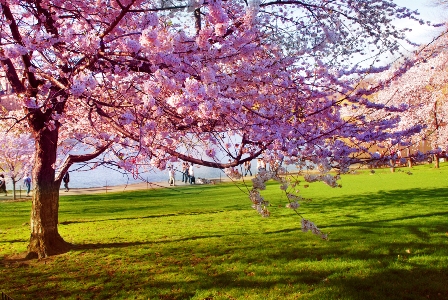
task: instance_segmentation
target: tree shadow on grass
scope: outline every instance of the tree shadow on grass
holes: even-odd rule
[[[76,299],[109,299],[113,296],[122,299],[127,299],[126,295],[133,298],[164,299],[180,300],[185,299],[215,299],[213,295],[220,294],[219,299],[236,299],[232,294],[232,290],[238,290],[244,293],[239,295],[249,297],[253,299],[263,299],[273,290],[285,290],[278,295],[296,294],[306,299],[327,299],[374,300],[378,299],[399,300],[407,299],[411,300],[424,299],[448,299],[448,291],[445,284],[448,280],[446,270],[438,269],[415,268],[411,270],[393,269],[365,275],[348,272],[346,276],[333,277],[331,270],[315,270],[279,272],[270,274],[270,278],[258,272],[245,274],[239,271],[231,271],[220,273],[214,273],[209,269],[198,266],[203,272],[198,271],[196,279],[181,280],[171,277],[154,280],[158,273],[158,269],[148,269],[127,274],[106,269],[102,272],[91,274],[76,275],[67,273],[58,275],[58,282],[73,282],[70,289],[64,288],[58,285],[31,290],[22,290],[16,299],[61,299],[78,297]],[[46,278],[50,275],[43,273],[34,273],[35,278]],[[204,291],[209,297],[195,297],[199,291]]]
[[[112,248],[123,248],[137,246],[151,245],[162,244],[176,243],[186,241],[191,241],[204,239],[215,238],[220,238],[224,235],[208,235],[206,236],[194,236],[183,238],[171,238],[162,240],[158,240],[145,242],[127,242],[119,243],[121,242],[115,243],[91,243],[77,244],[73,244],[71,250],[86,250]]]
[[[423,214],[416,214],[400,217],[395,218],[379,219],[374,221],[356,222],[346,222],[338,224],[333,224],[328,226],[329,228],[340,227],[384,227],[387,223],[391,222],[409,220],[424,218],[434,217],[439,216],[448,216],[448,211],[443,211],[445,212],[438,212]],[[326,227],[321,227],[324,228]]]
[[[324,295],[336,295],[327,293],[326,289],[339,291],[339,297],[346,299],[360,300],[379,299],[398,300],[409,299],[448,299],[448,286],[445,284],[448,282],[447,269],[429,269],[422,267],[418,267],[410,270],[396,269],[391,269],[364,276],[351,276],[344,278],[339,277],[334,279],[328,279],[323,283],[326,287],[323,291],[319,292],[314,299],[328,299]]]
[[[204,215],[222,213],[224,210],[205,210],[203,211],[187,211],[175,213],[157,214],[145,216],[126,217],[118,218],[111,218],[91,220],[77,220],[71,221],[69,220],[60,222],[59,224],[62,225],[78,224],[87,223],[106,222],[113,221],[128,220],[151,219],[170,217],[177,217],[197,215]]]
[[[285,266],[289,265],[284,260],[298,260],[310,265],[301,270],[290,270],[280,271],[264,275],[263,268],[248,273],[244,276],[241,272],[211,275],[203,273],[200,289],[205,290],[240,288],[252,290],[257,299],[262,299],[261,295],[267,295],[271,289],[287,289],[292,286],[290,293],[300,294],[306,299],[349,299],[353,300],[384,299],[392,300],[413,299],[448,299],[448,267],[442,267],[435,261],[433,266],[425,263],[413,263],[407,256],[397,262],[397,256],[392,249],[390,254],[376,254],[371,250],[347,252],[344,248],[331,250],[331,246],[323,248],[309,249],[282,249],[277,255],[270,253],[267,258],[266,267],[283,261]],[[427,247],[425,243],[403,243],[399,245],[389,245],[392,247],[417,249]],[[350,265],[356,260],[371,266],[359,270]],[[247,262],[248,268],[256,268],[257,260]],[[336,258],[344,262],[335,266]],[[171,295],[175,299],[175,295]]]
[[[394,250],[387,254],[379,254],[370,249],[349,251],[324,243],[317,247],[303,245],[289,246],[291,238],[284,234],[266,244],[267,253],[254,256],[246,254],[252,252],[261,253],[254,242],[255,238],[249,238],[230,247],[224,246],[230,242],[225,242],[212,253],[207,247],[197,248],[205,242],[183,245],[178,243],[195,239],[224,238],[220,234],[213,236],[200,236],[162,241],[79,245],[73,250],[91,250],[101,248],[115,249],[129,247],[140,247],[160,243],[167,244],[164,254],[176,259],[163,258],[147,265],[143,261],[152,261],[158,258],[136,252],[132,257],[121,257],[126,263],[139,262],[141,268],[131,269],[129,274],[125,269],[120,270],[118,265],[105,263],[104,268],[97,268],[92,275],[88,265],[82,267],[87,270],[78,274],[77,270],[68,270],[60,274],[32,272],[23,265],[16,266],[15,272],[16,276],[32,276],[31,282],[36,286],[36,280],[42,280],[45,284],[41,284],[39,288],[21,290],[18,299],[57,299],[72,298],[78,295],[78,299],[104,299],[119,295],[121,299],[127,299],[125,292],[130,297],[157,299],[206,299],[195,297],[198,291],[209,291],[212,299],[214,291],[219,291],[223,295],[229,292],[229,297],[222,296],[218,299],[235,299],[231,294],[232,290],[244,291],[256,299],[261,299],[271,291],[285,289],[285,295],[299,293],[306,299],[348,299],[352,300],[387,299],[393,300],[410,299],[424,299],[429,295],[431,299],[448,299],[448,270],[438,265],[427,265],[414,263],[408,258],[398,262]],[[428,247],[428,243],[403,243],[388,246],[403,249],[407,248],[418,249]],[[69,289],[54,285],[47,285],[48,278],[55,282],[73,282]],[[353,261],[362,261],[370,266],[359,272],[353,266]],[[287,261],[299,261],[298,269],[283,269],[282,264],[287,265]],[[233,266],[241,263],[247,266],[246,270],[232,270]],[[280,266],[273,272],[264,272],[276,264]],[[190,254],[203,260],[191,260]],[[227,267],[219,268],[224,263]],[[223,261],[221,257],[229,257]],[[235,237],[233,242],[240,240]],[[338,264],[339,259],[344,263]],[[189,267],[189,271],[182,270]],[[187,259],[180,257],[183,254]]]
[[[365,247],[352,249],[350,242],[340,243],[345,238],[350,239],[348,234],[321,244],[317,241],[304,243],[291,238],[290,233],[299,232],[299,228],[285,228],[264,233],[270,236],[265,245],[259,246],[256,236],[252,237],[245,234],[208,235],[139,242],[81,244],[74,246],[73,250],[86,251],[96,249],[115,249],[163,245],[167,255],[173,258],[186,254],[193,254],[205,258],[187,272],[180,269],[188,266],[175,264],[169,258],[146,266],[141,270],[132,270],[132,274],[126,273],[126,268],[121,275],[116,270],[87,274],[89,270],[80,275],[73,270],[57,275],[34,272],[30,275],[24,268],[19,268],[17,276],[30,276],[43,280],[39,288],[22,290],[19,299],[43,298],[56,299],[73,298],[78,294],[80,299],[106,299],[118,294],[124,300],[128,291],[135,297],[157,299],[189,299],[196,296],[198,290],[209,291],[221,291],[223,295],[237,289],[254,295],[257,300],[275,289],[284,289],[286,295],[295,293],[307,299],[388,299],[392,300],[411,299],[448,299],[448,270],[445,262],[439,260],[440,255],[433,257],[430,264],[412,262],[413,254],[399,262],[397,257],[402,254],[403,249],[418,249],[424,254],[443,251],[444,244],[430,241],[430,230],[448,231],[448,224],[444,221],[421,225],[416,221],[436,217],[445,218],[448,214],[445,208],[448,189],[424,189],[400,190],[360,195],[356,199],[334,198],[331,203],[322,203],[324,210],[342,210],[349,208],[350,212],[344,212],[344,220],[335,219],[327,228],[350,227],[367,235],[378,235],[380,228],[405,229],[417,238],[410,242],[382,243],[386,253],[375,252],[379,240],[375,239],[366,242]],[[432,212],[404,211],[395,217],[390,215],[382,215],[375,221],[363,221],[356,211],[370,210],[374,207],[395,207],[407,205],[430,205],[435,207]],[[74,284],[69,290],[58,286],[41,286],[51,276],[57,276],[58,281],[81,281],[88,285]],[[307,265],[305,270],[281,270],[282,263],[287,265],[288,261],[299,261]],[[125,262],[134,263],[154,259],[136,252],[135,256]],[[206,247],[200,248],[209,238],[221,241],[213,251]],[[248,266],[247,272],[232,270],[233,265],[243,264]],[[267,269],[275,264],[279,265],[278,271],[268,274],[259,270]],[[368,265],[361,270],[353,269],[354,262],[362,262]],[[182,273],[186,277],[167,276],[157,277],[161,273]],[[189,259],[177,260],[183,263],[192,264]],[[217,269],[221,264],[227,264],[229,268]],[[230,299],[231,297],[222,296],[221,299]],[[193,244],[185,242],[195,241],[199,241]],[[260,269],[254,271],[249,266]],[[162,216],[146,216],[150,218]]]
[[[349,207],[359,208],[377,206],[385,207],[392,206],[396,207],[402,205],[412,204],[425,205],[437,205],[437,203],[442,204],[446,203],[446,199],[448,196],[448,188],[434,188],[430,189],[416,188],[411,189],[401,189],[386,191],[381,190],[376,193],[357,194],[355,199],[352,195],[337,197],[332,197],[331,204],[325,203],[331,207]]]

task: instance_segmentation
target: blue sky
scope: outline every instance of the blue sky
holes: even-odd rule
[[[443,23],[444,21],[448,21],[448,9],[438,6],[436,6],[432,0],[393,0],[396,4],[407,7],[413,10],[418,10],[420,13],[420,17],[425,20],[428,20],[435,23]],[[431,41],[433,37],[438,36],[436,35],[444,29],[442,28],[433,28],[426,26],[420,26],[417,22],[399,22],[398,24],[403,27],[408,27],[413,29],[409,36],[412,40],[416,42],[427,43]]]

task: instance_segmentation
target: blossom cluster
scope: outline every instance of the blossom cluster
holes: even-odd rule
[[[235,179],[239,179],[243,176],[242,175],[239,171],[239,170],[233,167],[229,167],[231,168],[225,168],[224,171],[226,175],[230,178]]]
[[[310,182],[322,181],[331,187],[338,187],[340,186],[337,181],[338,179],[339,181],[340,177],[339,175],[324,174],[320,174],[308,173],[309,174],[305,174],[304,177],[305,181]]]
[[[302,231],[305,232],[310,231],[314,234],[321,237],[323,239],[328,239],[328,235],[327,234],[323,234],[319,228],[312,222],[308,220],[303,218],[301,222]]]
[[[289,203],[287,203],[285,207],[293,210],[297,212],[300,206],[301,196],[296,194],[299,192],[296,188],[297,183],[287,179],[288,174],[284,173],[280,174],[276,172],[262,170],[252,179],[253,187],[249,194],[249,196],[252,202],[252,206],[258,213],[264,217],[271,216],[268,208],[270,204],[261,196],[260,191],[266,188],[266,182],[271,179],[272,179],[280,183],[280,189],[285,191]],[[327,234],[322,233],[312,221],[302,218],[301,225],[304,232],[310,231],[323,239],[328,239]],[[309,179],[313,181],[327,181],[333,184],[328,184],[334,187],[338,185],[331,182],[335,181],[339,177],[335,176],[326,176],[329,174],[323,174],[316,176],[312,176],[308,175]],[[289,192],[290,188],[296,192]]]
[[[254,189],[252,189],[249,194],[249,197],[253,204],[252,207],[254,209],[262,216],[264,217],[268,217],[270,216],[270,212],[267,207],[271,204],[263,198],[260,194],[258,190]]]

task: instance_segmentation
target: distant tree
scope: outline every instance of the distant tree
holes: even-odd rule
[[[34,162],[34,141],[31,137],[31,134],[27,133],[16,134],[9,132],[10,133],[0,135],[0,168],[2,172],[6,177],[11,179],[13,188],[13,199],[16,200],[16,183],[20,181],[25,175],[30,173]]]
[[[343,102],[360,108],[366,106],[373,110],[389,110],[386,106],[372,105],[363,97],[372,91],[352,88],[359,77],[388,69],[381,62],[380,55],[397,52],[406,31],[393,26],[395,19],[417,20],[413,12],[386,0],[358,1],[333,0],[281,1],[210,1],[92,0],[88,1],[36,0],[6,0],[1,2],[0,21],[0,63],[9,82],[16,94],[17,106],[24,108],[22,117],[13,117],[5,113],[2,118],[27,123],[35,141],[34,189],[29,257],[42,257],[66,251],[71,247],[58,233],[59,188],[63,175],[72,164],[87,161],[100,157],[110,157],[120,168],[137,173],[140,166],[163,169],[171,162],[181,160],[199,165],[223,169],[232,174],[235,167],[261,155],[268,161],[307,167],[318,164],[321,174],[307,179],[325,181],[334,187],[335,178],[325,173],[332,168],[339,168],[343,173],[353,161],[352,154],[360,150],[356,143],[346,143],[347,139],[366,142],[398,138],[407,132],[388,132],[399,120],[384,118],[369,122],[361,115],[344,120],[338,109]],[[260,181],[251,198],[260,213],[267,215],[265,202],[257,196],[264,179],[276,177],[271,174]],[[69,151],[61,163],[56,160],[59,145],[83,145],[83,152]],[[313,227],[305,219],[302,224],[305,231]],[[293,195],[291,208],[297,209]]]
[[[425,142],[430,144],[435,157],[434,162],[436,169],[439,165],[439,158],[442,152],[448,150],[448,111],[446,107],[448,103],[448,35],[444,34],[430,45],[422,47],[414,56],[415,64],[402,76],[383,89],[376,95],[375,100],[381,103],[387,103],[390,105],[406,105],[406,110],[400,114],[400,120],[398,129],[417,125],[424,126],[423,130],[409,137],[402,138],[410,144]]]

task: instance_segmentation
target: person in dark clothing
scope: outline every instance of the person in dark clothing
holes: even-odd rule
[[[182,165],[182,182],[186,182],[185,183],[189,182],[189,176],[188,174],[189,166],[187,162],[183,162]]]
[[[251,166],[251,161],[247,161],[245,162],[244,163],[244,176],[247,176],[248,173],[250,173],[250,176],[254,176],[252,175]]]
[[[27,189],[27,195],[25,196],[29,197],[30,196],[29,193],[30,195],[31,185],[31,179],[28,174],[27,174],[23,181],[24,181],[24,183]]]
[[[69,190],[69,189],[68,185],[70,180],[69,173],[70,172],[66,172],[63,178],[64,186],[65,188],[65,192],[68,192]]]
[[[3,174],[0,174],[0,192],[5,194],[5,196],[7,196],[6,183],[6,181]]]

